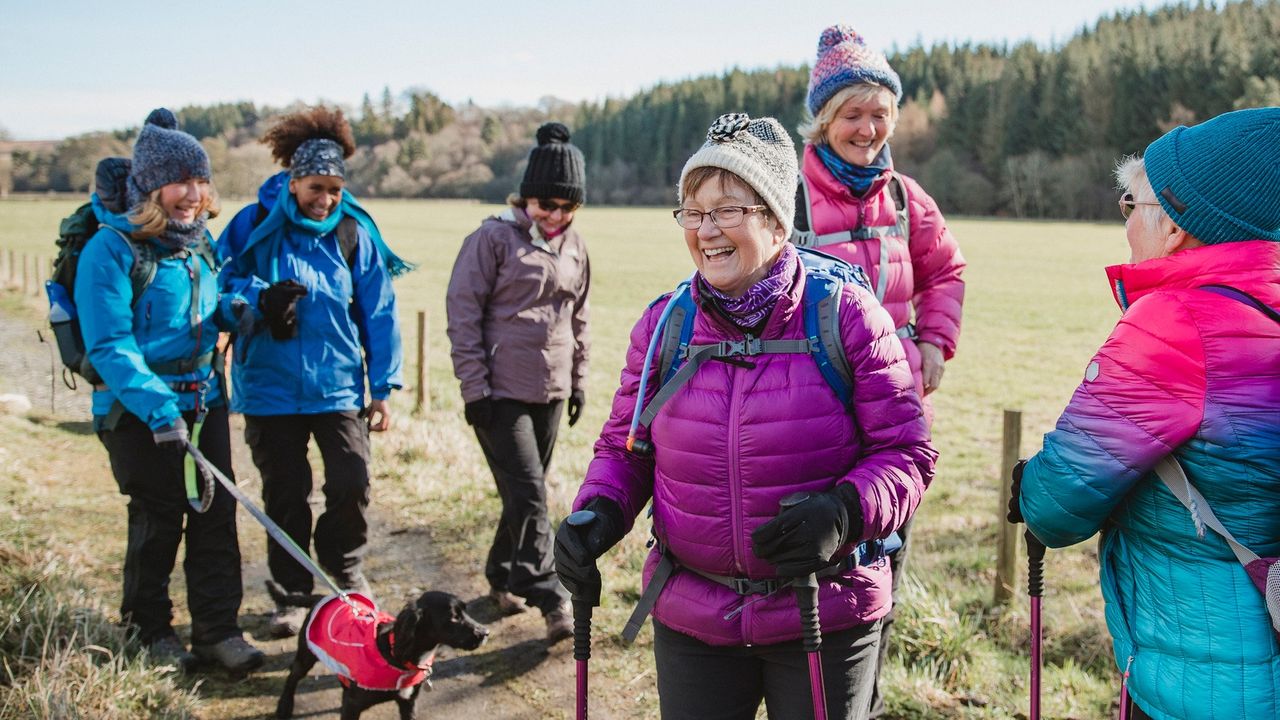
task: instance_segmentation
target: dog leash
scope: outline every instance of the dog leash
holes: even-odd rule
[[[218,480],[236,500],[242,504],[249,512],[266,530],[269,536],[279,544],[292,557],[314,576],[330,588],[354,613],[359,614],[365,611],[347,596],[347,592],[339,587],[276,523],[259,508],[228,478],[201,453],[188,439],[185,444],[185,449],[204,473],[210,474]]]

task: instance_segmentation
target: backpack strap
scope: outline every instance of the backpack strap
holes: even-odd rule
[[[1172,454],[1161,459],[1154,468],[1154,472],[1170,491],[1190,512],[1198,536],[1203,538],[1204,527],[1208,527],[1223,538],[1253,581],[1252,570],[1266,562],[1250,549],[1238,542],[1216,516],[1205,498],[1191,483],[1180,464]],[[1265,582],[1259,589],[1263,592],[1266,607],[1274,629],[1280,633],[1280,563],[1272,562],[1264,574]]]
[[[349,215],[345,215],[338,223],[336,230],[339,247],[342,255],[346,261],[348,268],[354,271],[358,247],[358,223],[355,218]]]
[[[811,273],[805,277],[804,308],[805,329],[812,354],[824,378],[847,409],[852,399],[853,375],[844,350],[839,323],[839,303],[843,282],[827,274]],[[830,348],[837,348],[838,352],[831,352]]]
[[[1262,312],[1275,322],[1280,323],[1280,313],[1252,295],[1232,286],[1219,284],[1207,284],[1198,288],[1215,294],[1235,300],[1254,307]]]

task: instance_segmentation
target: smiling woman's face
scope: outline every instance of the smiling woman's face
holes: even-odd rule
[[[753,212],[743,215],[741,225],[726,229],[718,228],[707,214],[697,229],[684,229],[685,240],[696,267],[709,284],[730,297],[739,297],[766,275],[771,264],[775,261],[785,239],[781,226],[768,212]],[[684,199],[683,208],[708,213],[717,208],[728,206],[751,206],[763,204],[753,191],[736,176],[728,173],[706,180]]]
[[[873,162],[893,133],[895,124],[894,109],[895,97],[891,90],[881,87],[881,91],[866,97],[854,96],[845,101],[838,110],[824,133],[825,142],[844,160],[852,164],[865,167]]]

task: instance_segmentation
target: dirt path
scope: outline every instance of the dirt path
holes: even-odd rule
[[[393,481],[383,477],[376,465],[371,512],[371,541],[366,571],[380,605],[393,614],[409,599],[426,589],[449,590],[468,600],[471,613],[491,627],[490,642],[473,653],[442,649],[435,664],[434,689],[419,696],[419,712],[421,717],[535,719],[573,716],[574,665],[570,640],[548,649],[543,639],[544,622],[536,610],[500,619],[483,596],[486,586],[479,569],[486,548],[473,548],[469,563],[452,563],[439,552],[430,527],[431,506],[411,507]],[[264,532],[243,508],[239,514],[245,596],[242,608],[242,625],[269,657],[263,669],[245,680],[234,680],[217,671],[204,671],[188,681],[206,701],[202,719],[221,720],[270,717],[297,640],[271,640],[265,635],[271,603],[262,586],[266,577]],[[78,392],[68,391],[59,381],[51,395],[48,346],[39,343],[35,331],[44,325],[35,305],[14,303],[10,294],[0,308],[0,342],[7,352],[0,353],[0,393],[20,392],[31,398],[33,421],[74,435],[85,456],[76,473],[106,474],[106,455],[90,434],[89,392],[82,384]],[[102,565],[94,580],[110,608],[116,602],[119,561],[124,542],[124,504],[109,477],[94,478],[89,490],[106,513],[119,513],[118,534],[99,544],[97,558]],[[337,718],[341,690],[336,678],[317,667],[299,688],[295,718]],[[242,418],[233,415],[234,464],[238,482],[254,499],[261,496],[260,480],[243,443]],[[187,632],[182,571],[174,572],[171,594],[175,601],[180,636]],[[364,714],[372,720],[397,717],[394,703],[383,704]],[[592,708],[595,718],[626,717],[602,702]],[[19,449],[24,456],[57,453],[54,444]],[[323,498],[317,491],[312,505],[318,515]]]

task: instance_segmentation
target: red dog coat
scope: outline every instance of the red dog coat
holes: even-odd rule
[[[358,608],[353,608],[336,595],[331,595],[320,603],[312,614],[305,630],[305,636],[310,649],[323,664],[338,676],[344,687],[353,682],[364,689],[396,691],[415,686],[430,675],[433,655],[428,657],[424,666],[409,665],[402,667],[392,666],[377,648],[376,635],[379,624],[394,623],[395,617],[379,610],[373,601],[359,593],[348,593],[347,598]]]

